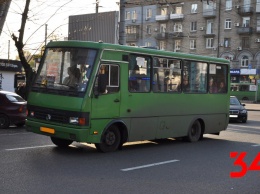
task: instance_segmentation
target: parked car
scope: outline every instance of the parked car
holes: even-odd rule
[[[248,118],[247,110],[245,108],[245,104],[241,104],[241,103],[237,98],[236,96],[230,96],[230,105],[229,116],[229,120],[233,120],[238,121],[245,123],[247,122],[247,116]]]
[[[13,124],[19,127],[25,125],[26,117],[26,113],[27,103],[22,97],[15,93],[1,90],[0,93],[0,129],[8,128],[9,126]]]

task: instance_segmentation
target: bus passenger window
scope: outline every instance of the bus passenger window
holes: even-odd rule
[[[150,57],[146,57],[140,56],[132,55],[128,58],[130,58],[129,65],[129,74],[128,83],[129,91],[132,92],[149,92],[150,90],[150,67],[151,61]]]

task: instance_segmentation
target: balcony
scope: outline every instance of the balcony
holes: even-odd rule
[[[212,32],[213,33],[208,33],[204,34],[204,37],[207,38],[212,38],[216,36],[216,34]]]
[[[171,39],[179,39],[184,37],[184,36],[183,32],[172,32],[168,34],[168,38]]]
[[[204,9],[203,12],[203,17],[207,18],[211,18],[216,17],[216,9]]]
[[[126,41],[129,42],[137,41],[139,37],[139,34],[137,33],[134,33],[130,34],[126,34]]]
[[[237,33],[241,35],[248,34],[246,35],[251,34],[252,34],[253,30],[253,28],[251,27],[238,27],[237,29]]]
[[[238,8],[238,14],[240,14],[242,16],[252,15],[253,13],[253,7],[250,7],[242,6]]]
[[[165,21],[169,20],[169,15],[168,14],[166,15],[156,15],[155,20],[158,21]]]
[[[161,32],[163,33],[159,33],[156,35],[156,39],[159,40],[163,40],[168,39],[168,37],[169,33],[167,32]]]
[[[170,19],[173,20],[180,20],[184,19],[184,14],[170,14]]]

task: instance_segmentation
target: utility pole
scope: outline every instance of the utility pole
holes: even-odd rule
[[[9,64],[10,54],[10,40],[8,40],[8,62]]]
[[[96,0],[96,14],[98,14],[99,1],[100,0]]]
[[[47,24],[45,24],[45,46],[46,48],[47,40]]]
[[[120,0],[120,15],[119,30],[119,44],[121,45],[125,45],[126,43],[125,28],[125,0]]]

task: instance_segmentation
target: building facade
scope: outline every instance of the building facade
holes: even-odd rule
[[[16,87],[17,87],[18,82],[22,79],[16,79],[20,76],[15,75],[20,72],[22,72],[22,65],[20,61],[14,60],[0,59],[0,90],[4,90],[14,92]],[[23,76],[22,81],[24,81],[25,77],[26,76]]]
[[[118,27],[119,15],[117,11],[112,11],[114,12],[106,12],[95,14],[97,13],[89,14],[77,15],[73,16],[69,16],[69,25],[68,40],[96,41],[94,42],[102,41],[108,43],[118,44]]]
[[[126,3],[125,13],[126,35],[126,44],[134,46],[141,46],[156,47],[159,49],[177,52],[181,52],[225,58],[231,61],[230,71],[231,75],[231,81],[235,83],[255,83],[260,77],[260,0],[211,0],[207,1],[191,0],[182,0],[178,1],[174,0],[160,1],[152,0],[143,2],[135,0],[128,0]]]

